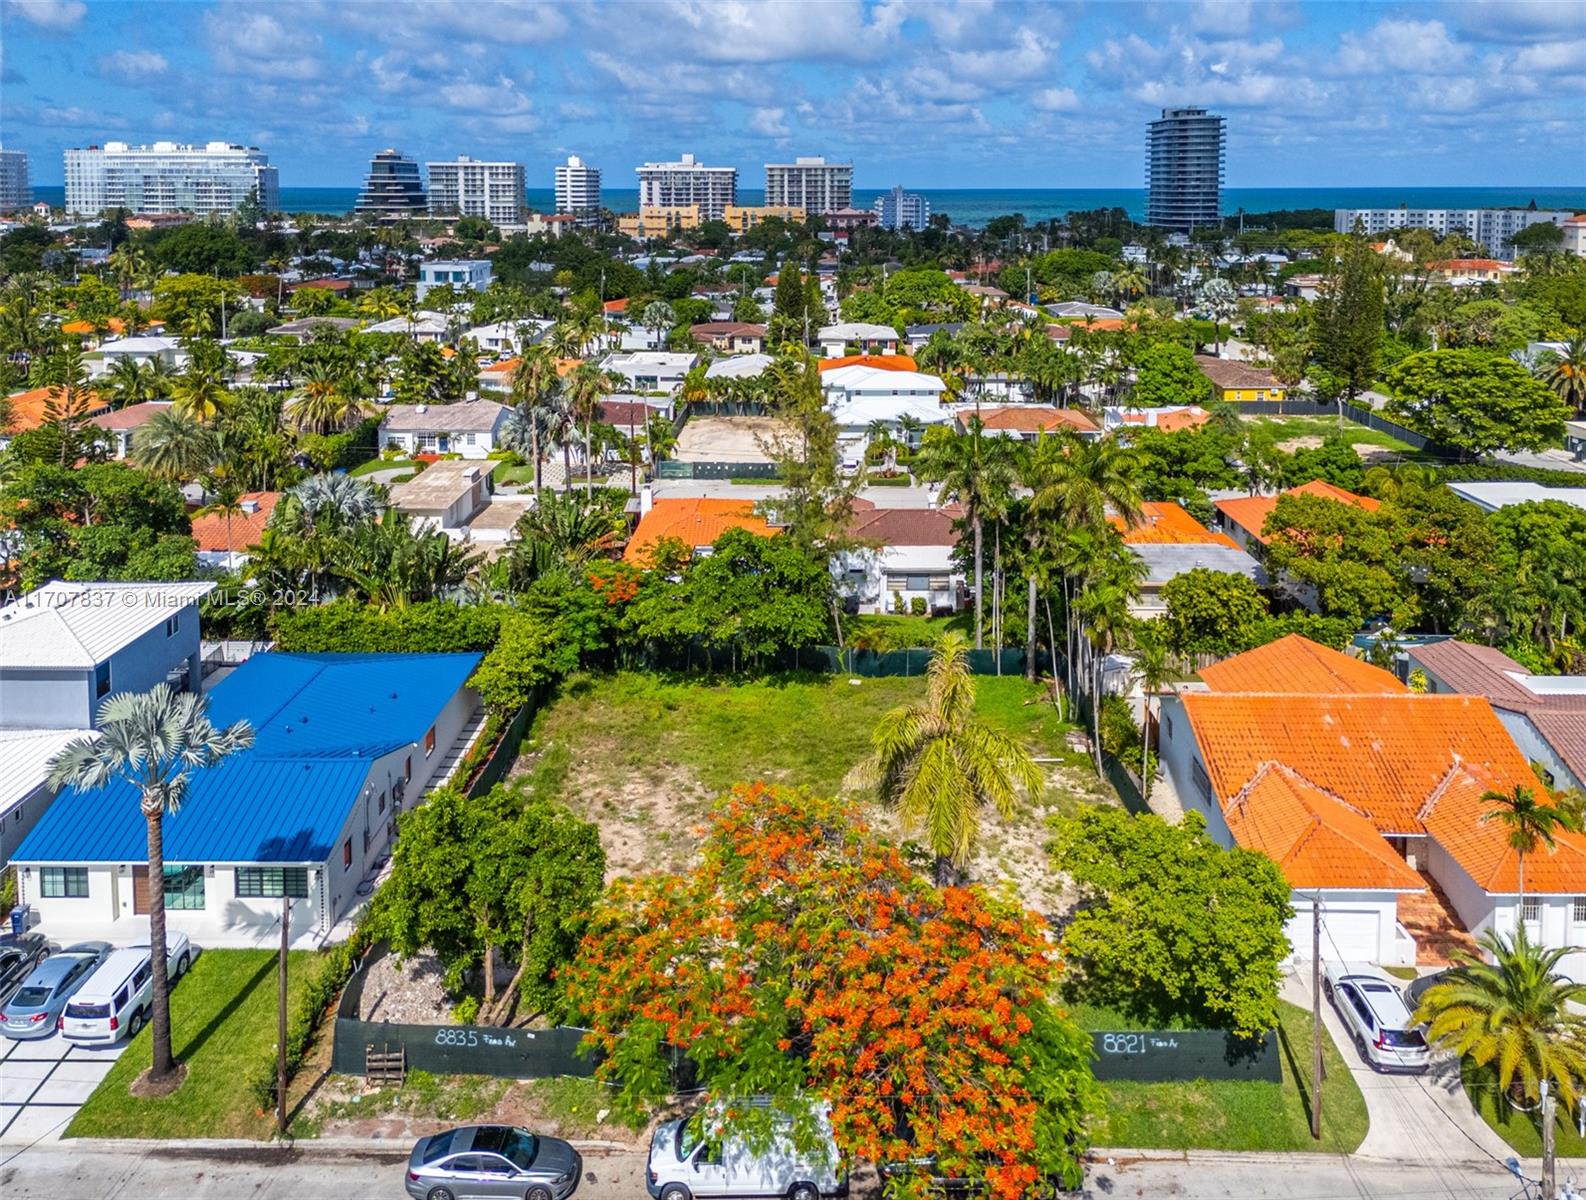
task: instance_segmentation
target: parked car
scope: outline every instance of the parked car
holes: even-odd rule
[[[823,1104],[814,1110],[818,1142],[812,1149],[800,1150],[795,1144],[791,1122],[776,1132],[767,1148],[754,1150],[741,1135],[718,1127],[710,1137],[702,1127],[711,1125],[715,1115],[708,1111],[702,1120],[694,1118],[665,1122],[657,1128],[650,1147],[646,1180],[647,1191],[656,1200],[690,1200],[694,1197],[786,1197],[790,1200],[815,1200],[827,1196],[847,1196],[848,1183],[830,1127],[827,1109]]]
[[[0,935],[0,1002],[4,1001],[21,983],[39,961],[48,956],[50,949],[49,941],[43,934],[36,932]]]
[[[1323,987],[1351,1034],[1362,1059],[1375,1070],[1424,1072],[1430,1064],[1430,1050],[1423,1032],[1415,1023],[1398,986],[1376,966],[1330,963],[1326,964]]]
[[[465,1126],[420,1139],[411,1153],[405,1180],[406,1192],[416,1200],[470,1200],[475,1197],[512,1197],[524,1200],[564,1200],[575,1192],[582,1177],[582,1158],[568,1142],[555,1138],[543,1137],[520,1128],[499,1125]]]
[[[1418,977],[1407,984],[1404,989],[1405,1002],[1412,1014],[1418,1009],[1427,990],[1440,983],[1448,981],[1449,970],[1440,971]]]
[[[69,1040],[90,1043],[113,1043],[125,1037],[130,1040],[148,1020],[152,1009],[152,971],[150,945],[144,944],[113,951],[67,1002],[57,1023],[62,1035]],[[192,949],[187,935],[179,931],[168,932],[168,976],[173,985],[187,971],[192,959]]]
[[[107,942],[83,942],[68,947],[39,962],[9,999],[0,1008],[0,1034],[18,1040],[46,1038],[54,1033],[66,1001],[85,983],[113,948]]]

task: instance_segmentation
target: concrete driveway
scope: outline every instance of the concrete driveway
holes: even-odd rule
[[[1324,996],[1321,1007],[1323,1022],[1366,1100],[1370,1127],[1355,1157],[1381,1159],[1431,1168],[1456,1162],[1497,1164],[1514,1152],[1478,1116],[1464,1095],[1455,1058],[1439,1054],[1426,1075],[1382,1074],[1363,1061],[1333,1005]],[[1283,999],[1307,1009],[1311,1007],[1310,966],[1302,962],[1285,978],[1280,992]],[[1326,1108],[1326,1086],[1324,1081],[1323,1104]]]
[[[0,1144],[14,1144],[57,1139],[84,1102],[104,1078],[126,1047],[126,1040],[104,1047],[87,1047],[52,1033],[49,1038],[25,1042],[0,1037]]]

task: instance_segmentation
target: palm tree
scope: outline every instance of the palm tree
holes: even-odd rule
[[[176,1069],[171,1042],[164,891],[163,818],[180,810],[193,771],[210,768],[231,754],[253,744],[253,730],[245,720],[218,731],[207,717],[207,699],[194,692],[175,693],[168,684],[160,684],[147,693],[121,693],[108,697],[98,710],[99,737],[77,737],[50,761],[50,781],[56,788],[70,786],[94,792],[122,779],[136,789],[147,829],[152,997],[153,1056],[149,1076],[151,1083],[166,1080]]]
[[[518,521],[515,527],[518,537],[509,554],[509,576],[515,588],[525,588],[538,577],[556,569],[577,571],[592,559],[612,555],[626,528],[620,508],[593,502],[591,497],[552,494],[543,495]]]
[[[653,300],[642,309],[641,320],[643,326],[653,331],[657,348],[663,348],[663,334],[677,323],[675,311],[670,304],[663,300]]]
[[[592,494],[592,428],[603,400],[622,386],[622,376],[604,370],[592,362],[586,362],[573,369],[567,380],[567,390],[572,416],[583,431],[584,460],[586,471],[586,495]]]
[[[227,557],[226,568],[231,571],[236,566],[234,545],[232,535],[232,519],[243,512],[243,489],[236,481],[228,477],[223,470],[217,470],[214,477],[206,479],[206,489],[211,497],[210,502],[193,512],[192,517],[197,518],[218,515],[223,517],[225,524]]]
[[[168,394],[170,376],[155,369],[153,363],[161,360],[150,360],[142,364],[126,357],[119,357],[116,362],[100,381],[100,391],[118,409],[163,398]]]
[[[552,390],[560,385],[554,361],[543,344],[526,348],[512,376],[510,394],[515,411],[502,431],[502,442],[517,452],[529,451],[532,456],[535,494],[542,490],[542,450],[538,410]]]
[[[989,803],[1005,818],[1012,816],[1019,789],[1034,797],[1045,792],[1045,779],[1026,749],[1014,738],[979,721],[975,714],[975,685],[967,659],[967,645],[961,634],[948,633],[939,644],[927,670],[927,693],[924,703],[896,708],[882,717],[871,737],[874,753],[867,770],[875,778],[879,799],[897,809],[906,830],[921,829],[935,859],[934,873],[937,883],[945,886],[968,864],[976,846],[981,810]]]
[[[1141,735],[1142,744],[1141,773],[1143,802],[1149,803],[1152,778],[1149,769],[1149,730],[1152,714],[1152,701],[1161,691],[1171,674],[1171,659],[1164,641],[1155,626],[1148,626],[1150,633],[1143,627],[1136,636],[1133,656],[1135,673],[1140,683],[1143,695]]]
[[[1489,928],[1479,940],[1494,962],[1486,963],[1468,954],[1424,993],[1414,1019],[1428,1024],[1428,1039],[1481,1067],[1496,1066],[1498,1088],[1513,1101],[1536,1103],[1544,1079],[1562,1100],[1566,1110],[1577,1105],[1582,1080],[1586,1080],[1586,1024],[1575,1010],[1586,1001],[1586,984],[1572,982],[1557,971],[1557,964],[1572,948],[1543,949],[1532,944],[1522,929],[1507,936]]]
[[[326,434],[348,428],[357,422],[363,414],[363,405],[348,386],[348,376],[339,366],[324,360],[311,362],[304,374],[303,383],[290,403],[289,410],[293,425],[302,431]]]
[[[230,397],[222,374],[206,365],[200,365],[195,358],[184,372],[172,382],[171,391],[175,410],[200,422],[210,422],[217,418],[227,405]]]
[[[381,509],[380,498],[373,486],[361,478],[352,475],[320,474],[308,477],[291,489],[285,497],[289,515],[306,533],[342,531],[366,525],[374,521]]]
[[[1237,292],[1228,281],[1214,277],[1202,285],[1198,298],[1200,307],[1210,315],[1214,322],[1215,355],[1220,357],[1221,345],[1221,323],[1226,319],[1232,317],[1237,310]]]
[[[1578,334],[1565,344],[1564,349],[1544,361],[1541,372],[1542,380],[1577,413],[1586,413],[1586,334]]]
[[[194,479],[215,463],[216,445],[214,433],[174,407],[153,414],[133,435],[132,452],[137,464],[152,474],[178,484]]]
[[[1525,861],[1541,845],[1551,854],[1555,848],[1558,832],[1579,829],[1579,823],[1570,812],[1538,800],[1532,787],[1516,783],[1509,792],[1484,791],[1479,800],[1488,807],[1480,818],[1481,825],[1496,822],[1505,829],[1508,846],[1516,852],[1518,863],[1518,898],[1517,927],[1524,931]]]

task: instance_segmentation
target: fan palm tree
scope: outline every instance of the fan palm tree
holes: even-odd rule
[[[642,325],[653,332],[657,348],[663,348],[665,333],[677,323],[675,311],[670,304],[663,300],[653,300],[642,309],[641,319]]]
[[[135,788],[146,825],[152,982],[153,1057],[149,1075],[151,1082],[165,1081],[176,1069],[171,1042],[164,891],[163,819],[181,809],[193,771],[213,767],[226,757],[253,744],[253,730],[245,720],[219,731],[207,717],[207,699],[194,692],[177,693],[162,683],[147,693],[121,693],[108,697],[98,710],[99,736],[75,738],[50,761],[51,785],[95,792],[121,780]]]
[[[924,703],[896,708],[881,718],[872,736],[874,755],[867,766],[881,800],[897,809],[906,830],[921,830],[935,860],[934,876],[944,886],[968,865],[977,842],[981,812],[989,804],[1005,818],[1012,816],[1019,790],[1036,797],[1046,790],[1043,775],[1025,748],[1014,738],[979,721],[975,714],[975,685],[967,659],[968,646],[961,635],[949,632],[939,644],[927,670],[927,694]]]
[[[1508,846],[1516,852],[1518,863],[1518,889],[1517,928],[1524,929],[1525,879],[1526,858],[1541,846],[1551,853],[1556,847],[1557,835],[1562,831],[1579,829],[1579,823],[1570,812],[1538,799],[1532,787],[1516,783],[1509,792],[1484,791],[1479,800],[1487,807],[1480,818],[1480,824],[1497,823],[1504,829]]]
[[[1564,349],[1545,361],[1541,375],[1543,381],[1577,413],[1586,413],[1586,334],[1578,334],[1565,344]]]
[[[367,525],[375,520],[381,509],[380,498],[373,486],[363,479],[352,475],[318,474],[307,478],[292,488],[285,496],[290,521],[306,532],[324,532],[343,531]]]
[[[1428,1024],[1428,1039],[1481,1067],[1495,1067],[1499,1090],[1513,1101],[1536,1103],[1544,1079],[1569,1109],[1578,1103],[1582,1081],[1586,1079],[1586,1024],[1576,1010],[1586,1002],[1586,984],[1572,982],[1557,971],[1557,964],[1572,948],[1543,949],[1532,944],[1522,929],[1509,936],[1487,929],[1479,941],[1493,960],[1490,964],[1468,955],[1424,993],[1414,1019]]]
[[[215,461],[216,447],[214,433],[186,414],[173,407],[153,414],[133,435],[132,454],[139,466],[154,475],[178,484],[192,480],[210,468]]]

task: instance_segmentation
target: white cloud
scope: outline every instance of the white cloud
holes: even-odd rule
[[[597,3],[586,12],[591,31],[604,35],[624,51],[647,49],[673,54],[679,46],[687,46],[689,56],[699,61],[723,63],[864,62],[883,56],[901,27],[901,12],[886,5],[868,15],[861,0],[827,0],[818,4],[807,0],[652,0],[642,8],[642,19],[620,20],[620,13],[639,11]]]
[[[785,119],[786,111],[783,107],[760,107],[753,110],[747,124],[749,129],[766,137],[776,139],[787,137],[791,131]]]
[[[1039,110],[1046,112],[1063,112],[1076,111],[1082,106],[1077,93],[1071,88],[1048,88],[1037,92],[1030,98],[1030,103]]]
[[[269,12],[229,3],[204,15],[204,26],[216,67],[225,73],[271,80],[309,81],[320,78],[323,66],[318,57],[319,34],[296,32],[304,25],[294,20],[292,30]]]
[[[465,79],[439,88],[439,95],[451,108],[473,112],[483,115],[500,117],[525,113],[532,108],[532,101],[521,91],[517,82],[503,74],[488,84]]]
[[[56,32],[62,32],[75,28],[86,15],[87,5],[80,0],[6,0],[5,11],[19,16],[28,22],[40,28]]]
[[[1339,70],[1349,75],[1370,75],[1383,73],[1386,69],[1417,74],[1451,74],[1464,64],[1468,56],[1468,48],[1455,41],[1441,21],[1419,21],[1386,17],[1364,34],[1346,33],[1341,37],[1337,65]]]
[[[1508,57],[1504,66],[1512,73],[1549,75],[1575,71],[1586,71],[1586,37],[1568,41],[1547,41],[1522,48]]]
[[[143,81],[157,77],[165,73],[169,66],[167,59],[160,53],[152,51],[119,50],[103,56],[98,61],[98,69],[102,75],[131,82]]]
[[[1030,79],[1047,72],[1052,56],[1052,47],[1042,36],[1029,27],[1021,27],[1014,32],[1011,42],[991,49],[968,51],[947,50],[946,59],[950,72],[957,76],[985,84],[1008,83]]]

